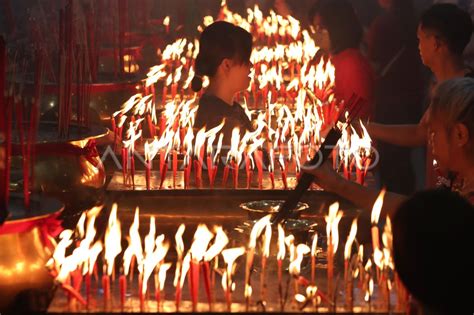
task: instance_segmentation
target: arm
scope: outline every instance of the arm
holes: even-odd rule
[[[370,136],[375,139],[389,143],[402,146],[419,146],[426,145],[427,141],[428,127],[427,125],[428,117],[427,111],[423,116],[420,122],[416,125],[387,125],[375,123],[367,123],[367,130]]]
[[[374,203],[381,191],[375,189],[371,189],[355,183],[348,181],[335,172],[327,162],[321,166],[316,168],[308,167],[302,167],[303,171],[307,172],[315,176],[315,182],[327,191],[335,193],[351,202],[366,211],[371,211]],[[391,218],[400,205],[407,197],[395,193],[387,192],[385,195],[382,211],[382,215],[389,215]]]
[[[345,179],[339,176],[340,178],[333,192],[346,199],[365,210],[371,211],[374,204],[380,192],[379,190],[371,189],[353,182],[345,180]],[[382,215],[389,215],[393,220],[393,216],[398,208],[408,197],[390,192],[386,192],[384,199],[382,211]]]

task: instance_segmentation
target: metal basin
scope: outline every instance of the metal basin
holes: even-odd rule
[[[12,304],[20,304],[25,302],[21,297],[25,297],[29,300],[36,297],[49,294],[53,285],[52,278],[46,270],[45,265],[51,254],[50,249],[44,244],[44,235],[41,231],[48,227],[53,228],[51,220],[59,215],[64,207],[62,203],[54,199],[42,197],[31,199],[31,209],[25,209],[23,205],[23,199],[18,196],[12,195],[9,205],[10,216],[0,228],[0,311],[12,307]]]

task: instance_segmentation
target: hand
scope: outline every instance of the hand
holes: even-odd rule
[[[302,166],[302,170],[307,173],[311,174],[315,176],[315,183],[317,184],[325,190],[331,192],[336,192],[340,186],[341,181],[344,180],[337,172],[332,169],[332,165],[329,160],[324,163],[318,167],[306,166]]]

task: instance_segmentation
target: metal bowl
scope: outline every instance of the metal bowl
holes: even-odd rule
[[[58,136],[58,126],[56,122],[44,122],[40,123],[36,141],[33,146],[34,158],[34,163],[31,170],[33,177],[29,184],[29,190],[33,193],[44,193],[52,197],[57,198],[66,204],[66,212],[77,212],[76,208],[87,209],[94,205],[99,199],[103,198],[103,189],[106,179],[105,169],[95,143],[95,140],[108,134],[108,129],[98,126],[89,127],[74,125],[70,125],[69,136],[62,138]],[[22,157],[17,135],[13,133],[12,175],[10,189],[17,192],[22,191],[24,185],[23,176]]]
[[[30,209],[24,209],[22,196],[12,195],[9,204],[10,215],[0,228],[0,311],[13,307],[25,302],[22,297],[30,301],[46,295],[50,292],[53,286],[52,278],[44,267],[51,254],[51,250],[44,244],[41,232],[47,226],[51,228],[51,225],[45,225],[47,221],[58,216],[64,208],[62,203],[54,199],[42,197],[38,198],[32,197]]]
[[[268,214],[273,214],[277,212],[279,208],[284,202],[284,200],[261,200],[259,201],[253,201],[240,204],[240,208],[248,212],[249,218],[251,220],[257,220],[263,217]],[[293,211],[293,218],[298,218],[301,212],[308,209],[309,205],[305,203],[299,202],[297,206]]]
[[[108,132],[106,128],[100,127],[88,127],[73,125],[70,126],[69,136],[64,139],[57,137],[57,124],[53,122],[42,122],[39,126],[38,137],[33,149],[35,153],[35,161],[33,169],[34,173],[34,185],[30,190],[34,192],[59,193],[68,192],[77,192],[85,188],[91,188],[98,189],[102,188],[105,183],[105,170],[93,140],[105,136]],[[20,155],[14,155],[12,159],[13,170],[17,169],[21,170],[21,159]],[[22,152],[17,149],[13,151],[19,153]],[[17,143],[13,137],[15,147]]]

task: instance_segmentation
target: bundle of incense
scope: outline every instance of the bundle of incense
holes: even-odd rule
[[[296,207],[301,198],[305,192],[311,185],[314,179],[314,176],[308,173],[304,173],[301,177],[295,189],[291,191],[288,197],[282,205],[272,220],[275,223],[288,219],[292,212]],[[321,163],[324,163],[332,151],[333,148],[337,143],[342,135],[341,130],[335,126],[329,132],[319,150],[322,154],[315,154],[312,160],[307,164],[308,166],[317,165]],[[349,103],[349,116],[346,123],[350,123],[354,119],[362,106],[362,100],[354,95]]]

